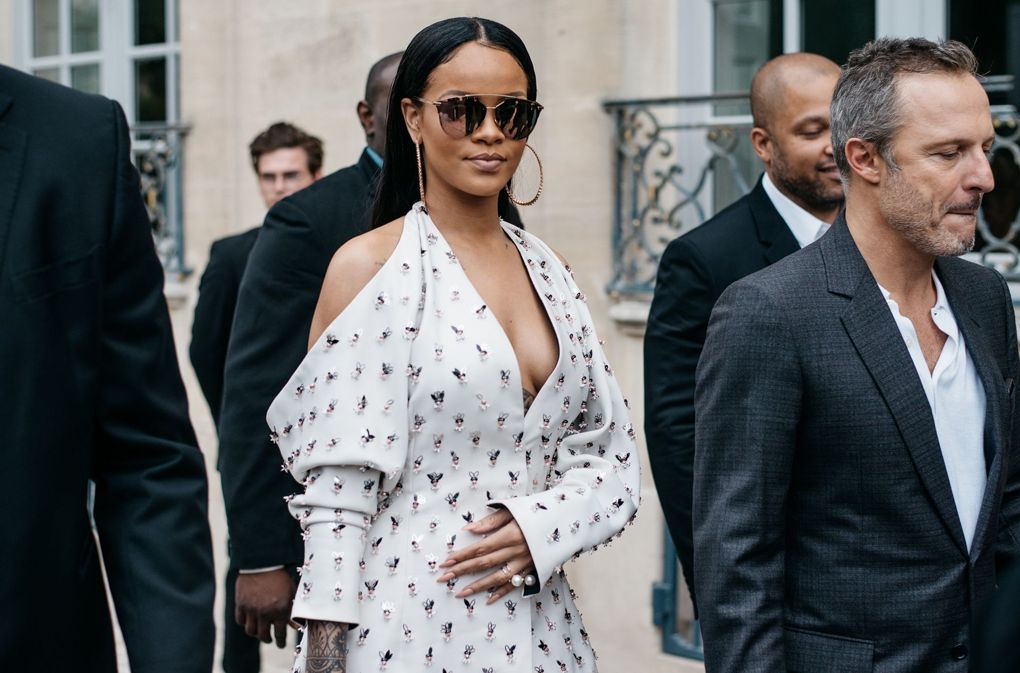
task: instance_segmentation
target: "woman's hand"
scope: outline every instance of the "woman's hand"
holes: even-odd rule
[[[445,582],[456,577],[491,570],[490,574],[475,581],[458,592],[456,597],[466,597],[482,591],[490,591],[487,604],[492,604],[515,588],[510,582],[514,574],[525,575],[533,571],[533,560],[522,531],[508,510],[500,510],[464,527],[464,530],[481,535],[485,538],[465,548],[452,552],[439,567],[446,571],[436,582]]]

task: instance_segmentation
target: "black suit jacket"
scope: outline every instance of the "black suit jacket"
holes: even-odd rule
[[[652,472],[665,517],[693,601],[696,595],[693,580],[692,502],[695,414],[694,403],[695,373],[712,309],[722,292],[732,283],[781,259],[800,248],[798,242],[772,203],[759,180],[752,191],[698,227],[671,242],[662,256],[644,340],[645,414],[645,431]]]
[[[906,346],[885,300],[841,217],[819,242],[731,286],[720,298],[713,313],[697,374],[695,484],[695,571],[708,672],[964,673],[968,671],[973,619],[995,588],[996,566],[1020,556],[1020,420],[1013,390],[1020,374],[1014,313],[1008,287],[995,271],[958,258],[939,258],[934,265],[986,394],[985,441],[988,481],[970,550],[965,543],[930,407]]]
[[[209,259],[201,279],[192,327],[192,338],[189,350],[191,362],[215,423],[219,424],[223,387],[223,378],[230,333],[240,285],[249,256],[258,236],[259,227],[217,240],[211,246]]]
[[[1020,670],[1020,650],[1017,639],[1020,634],[1020,564],[1016,564],[1006,571],[1000,582],[994,598],[980,617],[975,627],[975,655],[972,673],[1015,673]]]
[[[305,355],[311,321],[328,264],[340,245],[368,229],[374,183],[379,170],[367,152],[363,152],[357,164],[338,171],[275,204],[268,214],[251,253],[238,296],[227,355],[220,423],[220,467],[231,545],[232,563],[241,569],[301,565],[304,555],[298,524],[289,515],[283,498],[295,492],[293,477],[280,469],[281,459],[277,448],[270,441],[265,418],[267,409]]]
[[[96,481],[95,521],[111,591],[134,672],[209,672],[212,662],[214,635],[212,609],[214,591],[204,464],[190,425],[162,286],[163,279],[130,157],[129,134],[121,108],[103,97],[88,96],[0,66],[0,388],[0,422],[4,435],[4,468],[0,472],[0,556],[4,570],[0,574],[0,671],[58,668],[100,672],[116,671],[112,630],[96,545],[86,506],[87,480]]]

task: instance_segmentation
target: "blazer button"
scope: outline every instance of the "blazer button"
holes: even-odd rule
[[[967,658],[969,652],[967,646],[963,643],[958,643],[950,649],[949,653],[951,658],[957,661],[961,661]]]

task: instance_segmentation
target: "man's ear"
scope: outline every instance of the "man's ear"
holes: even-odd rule
[[[852,173],[858,176],[870,185],[877,185],[881,180],[882,168],[886,166],[886,162],[877,150],[874,143],[857,138],[849,138],[844,147],[845,157]]]
[[[366,135],[366,136],[374,133],[374,121],[375,121],[373,112],[371,106],[364,100],[362,100],[357,103],[356,110],[359,121]]]
[[[750,137],[751,144],[754,151],[767,168],[771,165],[773,149],[771,137],[767,130],[756,126],[751,130]]]
[[[422,107],[409,98],[404,97],[401,101],[401,110],[407,130],[412,140],[415,144],[419,144],[421,140]]]

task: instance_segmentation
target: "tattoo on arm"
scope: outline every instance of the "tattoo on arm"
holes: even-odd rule
[[[308,628],[306,669],[307,673],[346,673],[346,649],[345,642],[347,629],[345,624],[322,621],[308,621]]]
[[[536,395],[524,388],[522,388],[523,398],[523,404],[524,412],[527,413],[535,399]]]

